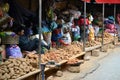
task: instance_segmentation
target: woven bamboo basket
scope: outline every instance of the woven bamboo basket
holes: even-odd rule
[[[1,37],[1,43],[4,44],[19,44],[19,36],[13,36],[15,37],[11,36],[8,36],[8,35],[4,37]]]

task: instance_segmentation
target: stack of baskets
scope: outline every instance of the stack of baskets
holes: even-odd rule
[[[1,44],[19,44],[19,36],[17,35],[12,36],[10,35],[4,35],[6,36],[1,36]]]
[[[18,44],[19,42],[19,36],[13,36],[15,37],[11,36],[8,35],[4,37],[1,37],[1,43],[4,44]]]

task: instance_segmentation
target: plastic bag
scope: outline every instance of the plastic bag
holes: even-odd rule
[[[23,56],[22,55],[21,48],[20,50],[19,46],[15,45],[9,45],[11,46],[7,46],[6,51],[7,57],[18,58],[22,58]]]
[[[93,41],[95,38],[94,34],[94,30],[93,27],[90,27],[89,30],[90,31],[89,34],[89,41]]]
[[[111,30],[115,29],[115,25],[113,24],[107,24],[106,27],[107,28]]]

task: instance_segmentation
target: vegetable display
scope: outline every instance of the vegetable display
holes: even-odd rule
[[[0,80],[14,80],[28,73],[32,72],[36,70],[36,68],[33,68],[33,67],[30,63],[29,59],[19,58],[16,59],[12,58],[10,59],[9,59],[1,64],[0,65]]]

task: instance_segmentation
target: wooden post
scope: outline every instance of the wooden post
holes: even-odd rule
[[[83,44],[83,51],[85,51],[86,39],[85,35],[86,37],[85,33],[86,34],[85,26],[86,28],[86,1],[84,1],[84,34],[83,39],[84,37],[83,41],[84,39]]]
[[[116,21],[116,4],[114,4],[114,18]],[[114,32],[114,39],[113,43],[115,46],[115,42],[116,34],[115,36],[116,32]],[[114,26],[116,24],[114,20]]]
[[[102,10],[103,16],[103,21],[102,34],[102,45],[101,52],[104,45],[104,18],[105,8],[105,4],[103,2],[103,12]]]
[[[39,56],[39,61],[38,65],[39,63],[38,67],[41,71],[41,30],[42,32],[41,28],[42,16],[41,18],[42,14],[42,0],[39,0],[39,48],[38,52]],[[39,75],[38,80],[43,80],[41,78],[41,74],[39,72]]]

